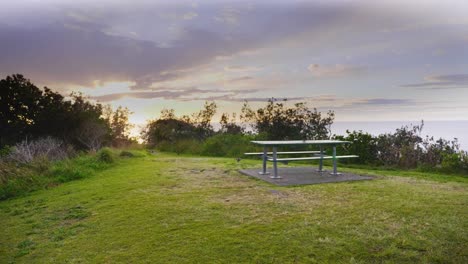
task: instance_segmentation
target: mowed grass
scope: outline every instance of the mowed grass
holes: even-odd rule
[[[424,180],[419,177],[379,176],[374,180],[368,181],[288,187],[279,187],[241,175],[236,170],[260,165],[258,161],[242,161],[238,163],[233,159],[190,157],[181,157],[165,154],[122,160],[115,166],[92,177],[67,183],[52,189],[35,192],[27,196],[0,202],[0,263],[315,263],[387,263],[468,263],[468,182],[459,179],[455,182]]]

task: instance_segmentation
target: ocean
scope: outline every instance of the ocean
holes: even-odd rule
[[[451,140],[457,138],[462,150],[468,151],[468,120],[461,121],[424,121],[424,126],[421,134],[424,138],[427,135],[432,136],[436,139],[441,138]],[[331,128],[332,134],[345,135],[347,129],[351,131],[354,130],[360,130],[374,135],[378,135],[384,133],[395,132],[396,129],[406,125],[416,125],[420,124],[420,121],[393,121],[371,122],[360,122],[342,121],[344,122],[335,121]]]

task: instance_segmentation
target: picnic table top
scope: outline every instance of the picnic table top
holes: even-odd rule
[[[350,141],[332,140],[275,140],[271,141],[251,141],[252,143],[260,145],[315,145],[330,144],[334,145],[339,144],[344,144],[351,143]]]

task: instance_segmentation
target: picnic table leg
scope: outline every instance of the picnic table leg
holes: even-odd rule
[[[322,145],[320,145],[320,155],[321,159],[319,161],[319,167],[318,172],[323,172],[323,152]]]
[[[333,171],[332,175],[339,175],[339,173],[337,171],[337,165],[336,150],[336,145],[333,145],[333,157],[332,155],[333,163]]]
[[[275,145],[273,148],[273,158],[274,172],[274,176],[270,178],[276,179],[280,179],[281,177],[278,176],[277,159],[277,148]]]
[[[262,168],[263,166],[262,172],[258,172],[260,173],[258,174],[265,175],[270,173],[266,171],[267,163],[267,146],[264,146],[263,151],[262,160],[263,164],[262,162]]]

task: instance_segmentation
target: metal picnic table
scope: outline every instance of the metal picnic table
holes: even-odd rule
[[[275,179],[282,179],[278,174],[277,162],[295,161],[308,160],[319,160],[319,172],[323,172],[323,159],[329,159],[333,160],[333,170],[332,175],[338,175],[337,168],[337,159],[348,158],[356,158],[356,155],[347,155],[337,156],[336,151],[336,146],[339,145],[352,143],[348,141],[332,140],[278,140],[274,141],[251,141],[252,143],[263,146],[263,153],[244,153],[247,155],[261,154],[263,162],[263,170],[258,174],[269,174],[266,169],[268,160],[273,162],[274,175],[269,177]],[[278,152],[278,147],[285,146],[291,146],[294,145],[315,145],[319,146],[319,151],[298,151]],[[312,154],[314,156],[290,158],[278,158],[278,154]],[[330,146],[333,150],[331,156],[324,155],[323,148],[325,146]],[[268,148],[272,148],[272,152],[268,152]],[[269,157],[268,154],[272,154],[272,157]]]

